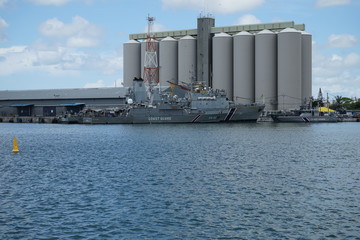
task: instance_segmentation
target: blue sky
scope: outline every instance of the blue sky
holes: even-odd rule
[[[0,90],[15,90],[94,87],[106,87],[121,86],[123,76],[122,61],[123,43],[127,41],[129,34],[145,32],[148,14],[156,18],[155,31],[178,30],[196,28],[196,19],[204,10],[213,14],[217,26],[288,21],[306,24],[306,31],[313,35],[313,94],[316,98],[319,87],[332,98],[337,95],[352,97],[360,97],[360,33],[358,24],[360,23],[360,0],[206,0],[67,0],[0,0]]]

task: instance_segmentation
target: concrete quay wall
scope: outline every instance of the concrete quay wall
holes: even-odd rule
[[[56,117],[20,117],[16,116],[14,117],[0,117],[0,124],[1,122],[6,123],[58,123],[58,118]]]

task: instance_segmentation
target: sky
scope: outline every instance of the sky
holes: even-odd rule
[[[313,96],[317,98],[319,87],[325,96],[328,94],[330,99],[336,96],[360,98],[360,0],[162,0],[0,0],[0,90],[17,90],[71,88],[108,87],[122,86],[123,78],[123,44],[129,40],[129,34],[146,32],[147,24],[146,19],[149,15],[155,17],[154,31],[195,29],[198,16],[210,13],[215,18],[215,26],[225,26],[288,21],[293,21],[297,24],[305,24],[305,31],[312,34],[313,46]]]

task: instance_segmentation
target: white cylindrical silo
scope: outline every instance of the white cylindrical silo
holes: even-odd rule
[[[263,30],[255,35],[255,101],[258,102],[265,103],[265,110],[277,110],[277,35],[273,32],[269,30]]]
[[[279,109],[286,110],[299,109],[301,102],[301,97],[302,66],[301,68],[302,59],[301,44],[302,46],[301,36],[301,32],[291,28],[287,28],[278,33],[278,99]]]
[[[234,73],[233,81],[233,85],[234,101],[237,103],[249,104],[255,102],[255,36],[248,32],[243,31],[237,34],[233,38],[233,55],[234,53],[233,62],[233,75]]]
[[[213,64],[212,69],[213,69],[212,80],[212,89],[222,89],[226,91],[227,97],[231,100],[233,100],[233,38],[229,35],[225,33],[216,34],[213,38],[213,53],[212,60]]]
[[[302,93],[301,91],[302,104],[308,104],[310,99],[312,95],[312,38],[311,34],[304,32],[302,32],[302,50],[301,48],[302,54]]]
[[[144,66],[145,58],[145,54],[147,43],[148,42],[144,41],[142,42],[141,43],[141,77],[144,78]],[[156,39],[155,41],[156,51],[157,56],[156,61],[157,59],[157,64],[159,64],[159,43]]]
[[[159,77],[161,86],[168,86],[169,84],[167,81],[178,84],[178,41],[171,37],[167,37],[165,38],[159,42]]]
[[[123,44],[123,82],[124,87],[131,87],[132,85],[132,81],[135,77],[139,79],[142,75],[141,74],[141,58],[140,54],[141,52],[140,47],[140,43],[135,40],[131,40]]]
[[[197,40],[194,38],[190,36],[185,36],[178,41],[178,83],[180,84],[183,82],[187,83],[191,83],[196,77],[196,48]]]

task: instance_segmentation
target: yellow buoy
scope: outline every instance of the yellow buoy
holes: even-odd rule
[[[19,151],[17,141],[17,140],[14,136],[13,143],[13,148],[12,152],[14,153],[18,153]]]

